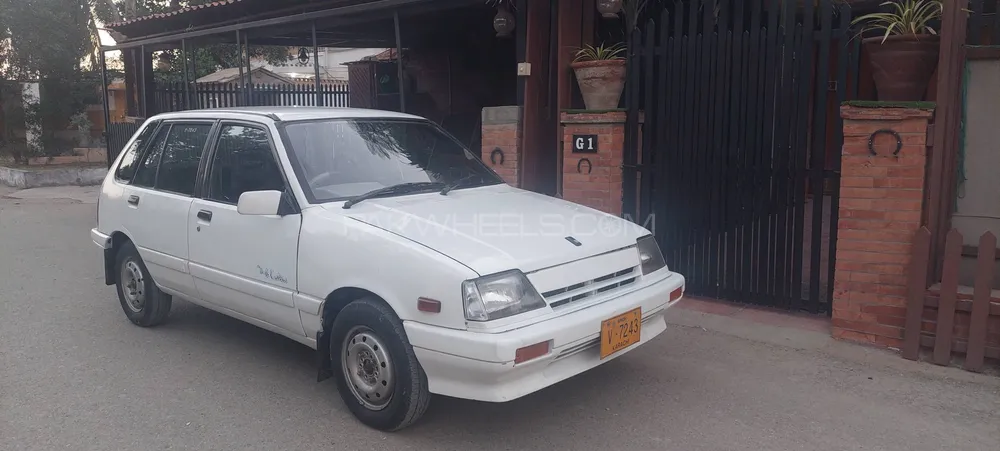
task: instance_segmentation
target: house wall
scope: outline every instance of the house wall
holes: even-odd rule
[[[318,60],[320,61],[321,67],[325,67],[329,73],[333,76],[344,80],[348,79],[348,68],[343,63],[357,61],[366,57],[376,55],[386,49],[380,48],[371,49],[365,48],[352,48],[348,49],[334,48],[322,48],[320,52]]]
[[[1000,178],[996,175],[1000,164],[1000,112],[1000,82],[1000,60],[973,60],[968,62],[967,92],[965,110],[965,130],[964,161],[960,162],[965,180],[959,179],[957,209],[952,218],[953,227],[962,232],[965,246],[976,246],[981,235],[988,231],[1000,237]],[[973,285],[975,257],[964,258],[960,274],[960,284]],[[994,279],[994,288],[1000,289],[1000,265],[996,265],[997,273]]]
[[[283,75],[295,78],[312,78],[315,72],[314,63],[318,61],[321,67],[328,73],[320,76],[331,78],[323,82],[329,82],[333,80],[349,80],[349,70],[345,63],[359,61],[366,57],[376,55],[384,51],[384,48],[320,48],[318,58],[313,58],[310,50],[310,60],[305,64],[299,63],[297,49],[291,53],[287,62],[282,66],[276,66],[267,64],[262,67]]]

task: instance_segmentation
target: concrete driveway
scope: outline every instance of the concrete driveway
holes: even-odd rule
[[[167,325],[154,329],[135,328],[125,319],[112,288],[103,285],[100,252],[90,243],[88,232],[95,222],[92,189],[73,188],[11,193],[0,201],[0,355],[0,449],[21,450],[225,450],[234,449],[285,450],[583,450],[587,449],[670,450],[929,450],[997,451],[1000,447],[1000,378],[903,360],[893,353],[830,341],[824,333],[795,327],[795,321],[776,322],[708,313],[689,308],[671,310],[672,326],[662,338],[627,356],[551,388],[508,404],[487,404],[437,397],[423,421],[400,433],[386,434],[360,426],[343,406],[331,381],[316,383],[312,351],[289,340],[179,300]]]

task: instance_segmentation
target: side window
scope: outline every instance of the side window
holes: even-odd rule
[[[174,124],[171,129],[162,152],[160,167],[155,186],[158,189],[186,195],[193,195],[200,160],[213,125],[209,124]]]
[[[241,194],[248,191],[271,190],[284,191],[285,187],[281,172],[273,155],[267,131],[256,127],[230,124],[222,126],[219,137],[210,175],[208,199],[231,204],[237,203]]]
[[[143,155],[142,159],[137,166],[131,185],[152,188],[156,180],[156,174],[165,141],[171,127],[168,124],[160,129],[150,144],[148,149]]]
[[[151,138],[156,129],[159,124],[159,120],[147,124],[138,134],[136,138],[126,150],[115,173],[116,180],[123,182],[127,182],[131,181],[136,171],[141,151]]]

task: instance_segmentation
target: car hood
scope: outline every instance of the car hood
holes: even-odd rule
[[[447,196],[432,193],[366,200],[345,210],[341,203],[325,205],[325,208],[424,245],[460,262],[482,275],[518,268],[526,273],[634,245],[637,238],[650,232],[629,221],[560,199],[514,188],[507,184],[451,191]]]

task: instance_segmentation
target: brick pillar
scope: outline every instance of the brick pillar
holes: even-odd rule
[[[844,122],[844,145],[843,150],[836,266],[834,286],[832,330],[833,337],[884,346],[899,347],[902,342],[906,308],[907,272],[911,257],[913,234],[921,225],[927,151],[926,134],[933,111],[913,108],[868,108],[844,106],[841,111]],[[874,139],[875,156],[869,149],[869,139],[880,130],[897,132],[903,145],[896,156],[897,138],[890,133],[879,133]]]
[[[564,147],[562,168],[563,174],[562,198],[577,203],[618,216],[622,216],[622,171],[626,116],[624,111],[613,111],[609,112],[565,112],[561,114]],[[584,139],[582,151],[576,150],[578,139]],[[591,150],[591,138],[595,139]]]
[[[520,186],[521,138],[522,129],[520,125],[521,108],[517,106],[483,107],[482,114],[482,160],[502,177],[509,184],[516,187]]]

